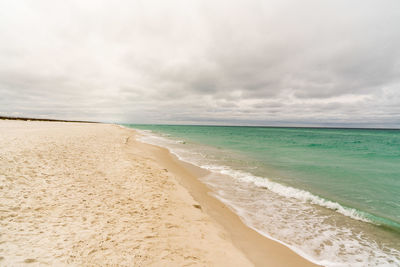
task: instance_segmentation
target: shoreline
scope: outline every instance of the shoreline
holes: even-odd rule
[[[0,203],[0,224],[2,231],[0,238],[0,265],[79,265],[183,266],[187,265],[214,266],[315,266],[288,248],[259,234],[244,224],[237,215],[217,199],[210,195],[211,190],[198,179],[207,172],[178,160],[167,149],[136,141],[137,131],[112,124],[93,124],[64,122],[1,120],[0,125],[0,158],[4,164],[0,164],[0,191],[3,197]]]
[[[319,154],[318,149],[303,147],[304,162],[296,160],[296,145],[287,149],[283,143],[270,140],[282,140],[273,133],[283,135],[282,141],[297,135],[309,138],[302,129],[294,133],[286,133],[285,130],[280,131],[203,127],[154,125],[147,127],[143,126],[127,125],[128,127],[137,128],[140,135],[137,140],[167,148],[179,159],[210,171],[211,174],[199,179],[210,188],[214,196],[237,214],[246,225],[266,237],[281,243],[306,259],[318,265],[330,266],[354,264],[375,265],[399,265],[399,234],[376,219],[367,220],[369,214],[360,209],[342,203],[343,192],[349,189],[346,185],[357,183],[356,175],[354,181],[348,177],[345,184],[338,183],[338,195],[329,195],[329,190],[325,192],[317,187],[308,189],[308,185],[321,181],[321,188],[326,187],[335,173],[323,168],[323,164],[331,155],[320,156],[322,165],[306,160],[315,156],[313,152]],[[296,168],[303,165],[310,167],[310,176],[315,175],[314,180],[295,172]],[[277,171],[293,170],[292,176],[279,175]],[[374,167],[368,177],[380,177]],[[349,170],[338,161],[332,160],[340,169]],[[325,135],[324,140],[329,144],[331,135]],[[385,180],[382,180],[382,186],[377,186],[377,189],[385,188]],[[393,161],[388,161],[388,167],[394,167]],[[351,130],[348,135],[352,139],[355,133]],[[269,167],[275,165],[277,169],[270,171]],[[372,203],[379,195],[371,196]],[[328,177],[321,176],[323,169]],[[368,138],[358,137],[368,143]],[[248,140],[248,136],[254,136],[254,140]],[[311,142],[303,138],[304,144]],[[393,209],[387,212],[393,216]],[[356,191],[355,196],[363,195]],[[386,154],[392,151],[389,147]],[[348,194],[349,199],[354,196]],[[265,145],[262,141],[266,138]],[[392,199],[397,199],[393,194]],[[348,158],[344,152],[344,158]]]
[[[143,145],[152,147],[152,151],[153,155],[161,165],[165,167],[174,174],[180,184],[192,195],[195,200],[201,204],[201,208],[228,232],[230,239],[236,247],[240,249],[250,260],[256,266],[264,266],[268,264],[272,266],[319,266],[298,254],[290,248],[278,241],[265,236],[246,225],[238,215],[221,201],[212,195],[213,191],[207,185],[199,180],[211,172],[210,171],[181,160],[166,148],[135,140]],[[135,129],[123,127],[125,129],[132,130],[135,134],[139,134]]]

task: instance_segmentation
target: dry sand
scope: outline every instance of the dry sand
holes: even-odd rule
[[[202,173],[191,166],[180,163],[169,154],[167,150],[137,142],[134,131],[113,125],[53,122],[0,121],[0,266],[38,265],[121,266],[249,266],[253,265],[276,266],[306,266],[311,264],[285,247],[261,236],[245,226],[231,211],[207,193],[208,189],[196,179],[195,175]]]

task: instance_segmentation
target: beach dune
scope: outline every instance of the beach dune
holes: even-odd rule
[[[135,141],[135,131],[115,125],[30,121],[0,121],[0,235],[0,266],[9,266],[34,264],[43,265],[74,265],[169,266],[251,266],[257,263],[235,243],[229,230],[217,222],[179,181],[173,171],[169,170],[155,155],[158,148]],[[288,257],[301,265],[311,265],[285,247]],[[269,258],[274,256],[266,252]]]

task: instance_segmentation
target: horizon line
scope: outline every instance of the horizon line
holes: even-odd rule
[[[324,129],[344,129],[365,130],[400,130],[400,126],[399,128],[390,128],[368,127],[356,127],[334,126],[284,126],[262,125],[223,125],[201,124],[176,124],[154,123],[116,123],[119,124],[140,125],[147,125],[168,126],[196,126],[217,127],[244,127],[265,128],[303,128]]]

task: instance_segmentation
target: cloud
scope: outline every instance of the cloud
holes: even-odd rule
[[[381,2],[366,0],[342,1],[295,0],[211,1],[206,0],[168,1],[36,1],[1,1],[0,6],[0,114],[123,122],[175,123],[343,125],[371,125],[399,127],[400,117],[400,33],[395,26],[400,24],[400,3],[395,0]]]

